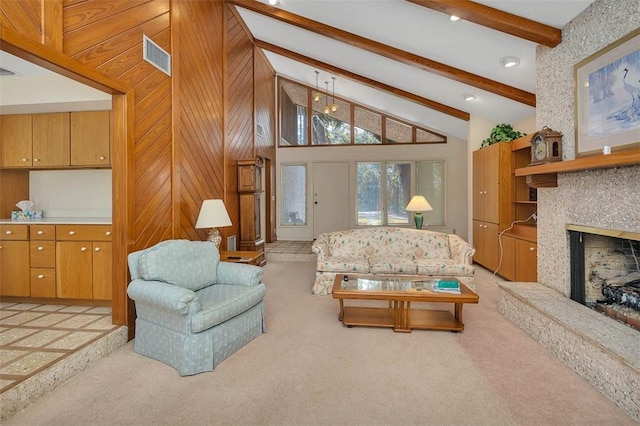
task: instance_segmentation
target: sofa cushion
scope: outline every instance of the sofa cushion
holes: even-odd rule
[[[330,272],[343,272],[347,273],[351,272],[364,273],[369,273],[369,262],[365,259],[360,259],[349,257],[332,256],[321,261],[319,259],[317,266],[318,270]]]
[[[169,240],[158,244],[144,251],[140,256],[138,261],[139,271],[142,278],[148,281],[161,281],[196,291],[213,284],[216,282],[216,269],[219,262],[219,252],[213,243],[205,241]]]
[[[417,268],[417,275],[424,275],[447,276],[474,276],[474,267],[472,266],[457,262],[451,259],[419,259],[415,261]]]
[[[386,257],[376,257],[369,259],[370,267],[370,272],[374,274],[409,274],[413,275],[416,274],[417,268],[414,261],[405,257]]]
[[[195,333],[211,328],[248,310],[263,300],[266,292],[265,285],[262,283],[258,285],[250,286],[218,284],[207,287],[197,292],[198,298],[202,306],[202,310],[193,315],[191,322],[191,331]]]

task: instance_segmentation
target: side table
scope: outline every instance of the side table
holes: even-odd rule
[[[263,266],[265,262],[264,259],[264,252],[260,251],[221,251],[220,254],[221,261],[240,263],[244,263],[253,265],[258,266]]]

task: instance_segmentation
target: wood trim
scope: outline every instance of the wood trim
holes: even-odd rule
[[[575,159],[521,168],[515,169],[515,176],[521,176],[555,173],[564,173],[587,170],[628,166],[636,166],[640,165],[640,149],[633,149],[613,153],[608,155],[601,154]]]
[[[303,63],[314,67],[323,69],[332,73],[348,78],[366,85],[372,88],[388,92],[424,106],[462,120],[470,121],[470,114],[466,112],[443,104],[433,100],[416,95],[412,93],[360,75],[315,59],[300,54],[264,41],[255,39],[255,46]]]
[[[459,69],[375,41],[286,11],[257,1],[249,0],[225,0],[226,2],[283,22],[339,41],[370,52],[435,74],[465,84],[508,98],[527,105],[535,107],[536,103],[535,94]]]
[[[459,17],[464,20],[471,22],[505,33],[549,47],[556,47],[562,40],[562,32],[558,29],[539,22],[535,21],[478,3],[471,1],[429,0],[408,0],[409,2],[450,15],[454,15]]]
[[[42,44],[58,52],[63,52],[63,0],[41,0],[41,17],[42,39]]]
[[[640,233],[633,232],[629,231],[615,230],[605,229],[579,225],[571,224],[567,224],[566,227],[567,230],[599,235],[633,240],[640,241]]]

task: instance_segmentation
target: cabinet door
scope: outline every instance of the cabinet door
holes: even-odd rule
[[[7,116],[0,116],[0,166],[5,167],[30,167],[32,164],[32,115],[9,115]]]
[[[473,257],[473,261],[481,265],[485,264],[486,253],[486,249],[485,244],[483,222],[477,220],[473,220],[473,234],[474,248],[476,249],[475,253]]]
[[[55,270],[52,268],[31,268],[31,278],[30,283],[31,293],[31,297],[39,297],[54,298],[56,297],[55,274]]]
[[[498,272],[501,276],[508,280],[513,281],[516,279],[515,270],[515,266],[516,262],[515,257],[516,256],[515,249],[516,240],[513,237],[504,236],[499,239],[502,245],[502,263]]]
[[[484,190],[485,186],[484,177],[484,159],[486,150],[482,149],[473,152],[473,219],[480,220],[485,220],[484,206],[485,202]]]
[[[92,243],[84,241],[74,242],[65,242],[56,242],[56,294],[58,298],[85,299],[90,299],[93,297],[92,283],[93,276],[92,265]]]
[[[92,111],[90,112],[71,112],[71,165],[86,166],[92,165],[97,166],[108,166],[110,163],[110,111]]]
[[[70,130],[69,113],[54,113],[50,114],[33,114],[33,167],[69,166],[70,162]]]
[[[30,296],[30,278],[29,255],[29,241],[12,241],[0,240],[0,295],[5,296],[15,296],[26,297]]]
[[[112,242],[93,242],[93,299],[104,300],[112,300]]]
[[[537,282],[537,245],[538,244],[522,240],[517,240],[515,246],[515,255],[516,261],[515,270],[516,280],[526,282]]]
[[[500,215],[500,167],[506,167],[500,164],[500,150],[504,144],[497,143],[485,149],[486,153],[484,159],[484,220],[493,223],[499,223]]]

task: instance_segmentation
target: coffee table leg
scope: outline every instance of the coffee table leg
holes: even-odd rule
[[[339,320],[341,321],[343,320],[344,312],[344,304],[343,299],[339,299],[340,310],[339,315]]]
[[[456,303],[455,306],[455,319],[462,323],[462,312],[463,304],[461,303]]]

